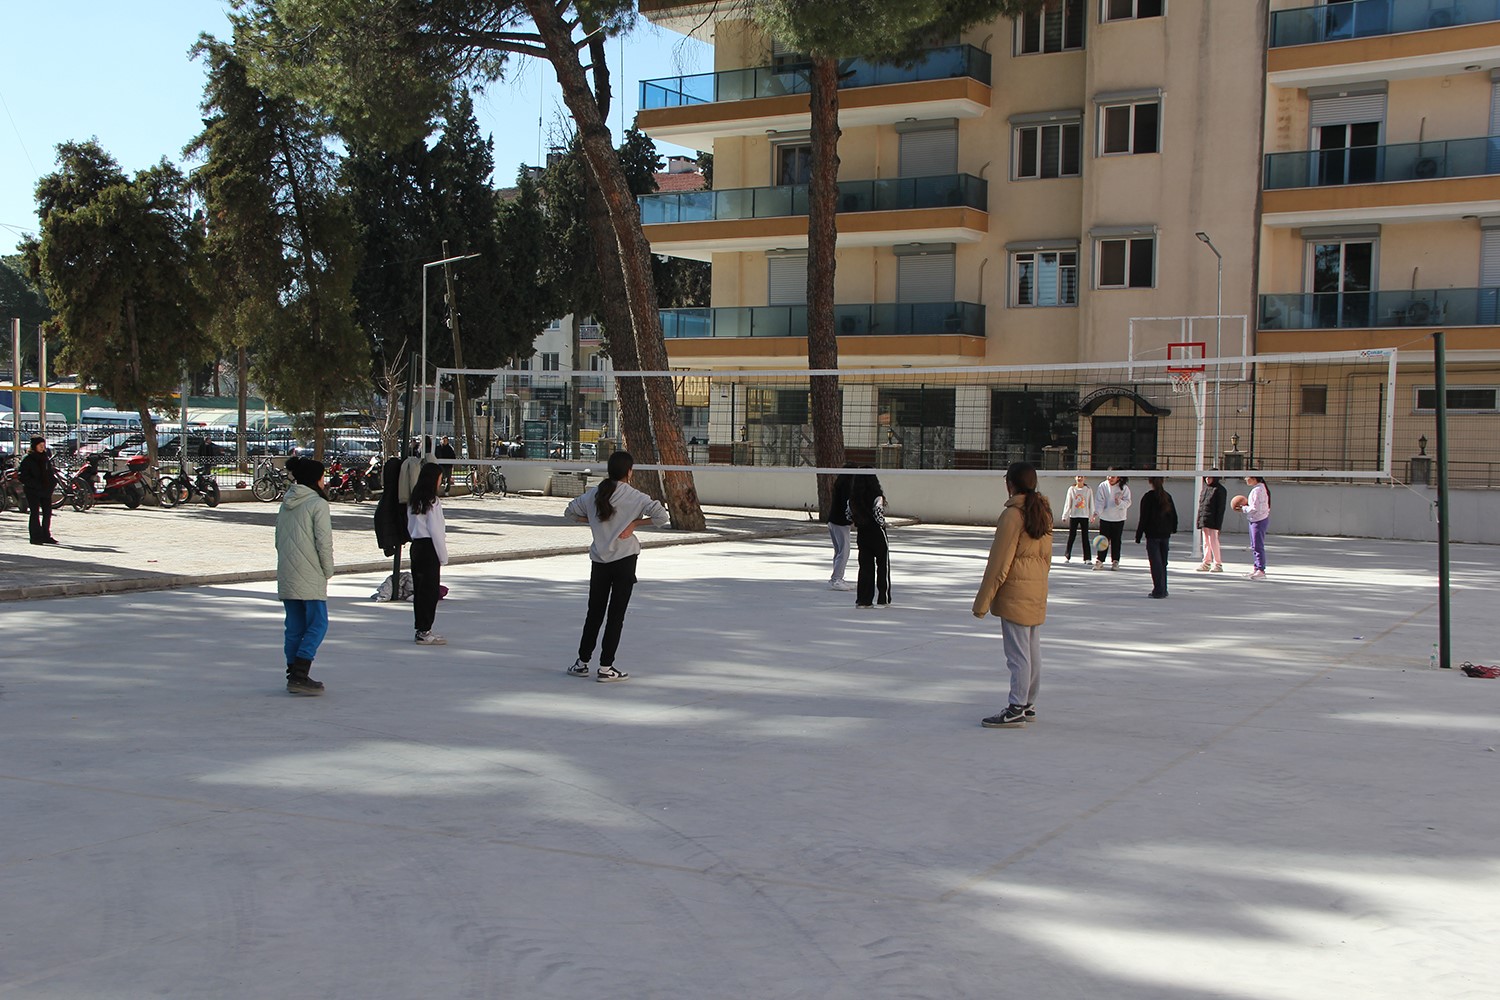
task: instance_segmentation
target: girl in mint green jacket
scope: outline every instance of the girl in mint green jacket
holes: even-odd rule
[[[287,691],[299,695],[320,695],[325,686],[309,676],[311,664],[328,629],[327,582],[334,572],[330,510],[323,488],[324,466],[318,461],[293,456],[287,460],[287,468],[295,482],[288,489],[277,516],[275,533],[278,593],[285,607],[285,645]]]

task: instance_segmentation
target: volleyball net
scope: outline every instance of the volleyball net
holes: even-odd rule
[[[641,468],[831,471],[816,464],[810,401],[810,376],[837,375],[846,461],[892,473],[940,471],[962,475],[991,475],[1017,461],[1031,462],[1045,474],[1195,475],[1253,469],[1275,478],[1375,480],[1393,478],[1393,447],[1399,428],[1397,353],[1389,350],[1205,358],[1202,343],[1173,344],[1163,357],[1106,364],[850,368],[826,372],[748,368],[651,372],[542,372],[511,369],[437,369],[438,382],[456,375],[493,376],[501,404],[490,404],[479,436],[504,443],[506,453],[486,447],[467,464],[529,458],[563,469],[594,465],[620,446],[619,387],[626,379],[670,378],[682,424],[689,464]],[[1403,406],[1400,414],[1419,418],[1413,407]]]

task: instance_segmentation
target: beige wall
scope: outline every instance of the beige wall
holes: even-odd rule
[[[1452,221],[1383,226],[1380,244],[1379,277],[1381,289],[1404,289],[1412,287],[1413,269],[1417,269],[1415,288],[1476,287],[1479,279],[1480,231],[1475,221]]]
[[[1488,134],[1490,109],[1491,84],[1487,70],[1459,75],[1391,81],[1388,98],[1386,140],[1389,144],[1416,142],[1423,137],[1428,140],[1478,137]]]

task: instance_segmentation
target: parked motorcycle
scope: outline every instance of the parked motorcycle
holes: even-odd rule
[[[102,456],[95,454],[90,457],[75,475],[75,480],[81,479],[94,489],[96,500],[118,500],[131,510],[141,506],[147,494],[155,494],[165,508],[172,506],[174,501],[167,491],[156,489],[149,477],[150,458],[146,455],[134,456],[127,460],[127,468],[122,471],[100,471],[99,466]]]
[[[370,494],[369,488],[365,480],[364,470],[358,467],[346,470],[340,461],[335,460],[327,468],[324,488],[330,500],[350,500],[363,501],[369,498]]]
[[[162,491],[164,496],[170,496],[173,504],[184,504],[195,498],[201,499],[208,507],[216,507],[220,501],[220,487],[211,471],[211,462],[198,463],[193,477],[189,476],[185,463],[179,462],[178,472],[175,476],[162,482]]]

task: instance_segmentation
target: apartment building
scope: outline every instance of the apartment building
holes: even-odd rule
[[[1494,300],[1500,273],[1499,133],[1494,72],[1500,64],[1500,0],[1361,0],[1309,6],[1305,0],[1051,0],[1036,14],[975,27],[908,68],[849,62],[842,69],[836,316],[842,366],[1104,363],[1164,356],[1170,340],[1206,341],[1209,356],[1409,346],[1418,331],[1443,324],[1453,349],[1498,348]],[[715,153],[715,191],[641,198],[643,221],[655,251],[713,262],[713,308],[663,314],[674,366],[792,367],[805,357],[807,110],[800,58],[748,21],[740,5],[644,0],[640,10],[653,21],[713,43],[714,73],[643,81],[638,125],[654,137]],[[1064,438],[1080,462],[1154,467],[1157,413],[1123,391],[1080,416]],[[1007,428],[1003,398],[961,408],[979,428],[991,465],[1059,445],[1057,428],[1019,435]],[[846,392],[846,433],[854,450],[874,445],[878,426]],[[1142,317],[1247,316],[1188,328]],[[714,419],[712,441],[739,430]],[[1413,386],[1409,415],[1422,417]]]

